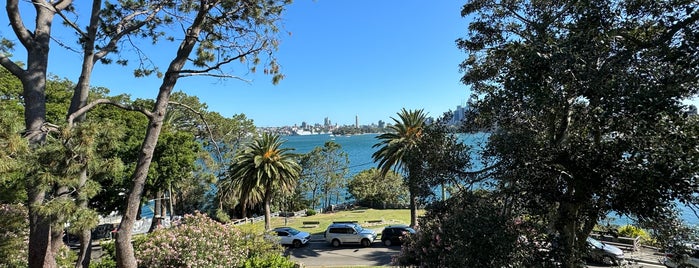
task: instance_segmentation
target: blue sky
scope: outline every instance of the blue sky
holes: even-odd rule
[[[286,77],[277,85],[272,85],[270,77],[249,73],[240,66],[235,74],[253,81],[249,83],[234,80],[223,81],[215,78],[181,78],[175,89],[198,97],[209,106],[209,110],[228,116],[243,113],[258,126],[278,126],[299,124],[303,121],[310,123],[322,123],[325,117],[340,125],[354,124],[355,116],[359,116],[360,124],[375,123],[379,120],[389,121],[401,108],[423,109],[435,117],[464,103],[469,94],[467,87],[459,82],[460,76],[458,65],[466,56],[455,47],[455,39],[465,35],[468,21],[460,16],[461,1],[369,0],[297,0],[288,7],[283,26],[291,35],[283,34],[277,57]],[[160,81],[156,78],[133,78],[131,69],[112,65],[97,65],[94,72],[93,86],[105,86],[114,94],[126,93],[135,98],[155,98]],[[77,82],[81,55],[63,49],[53,43],[48,71]],[[164,44],[154,50],[157,54],[150,56],[164,69],[174,54],[174,48]],[[56,21],[53,34],[56,39],[72,40],[72,33],[66,30]],[[0,36],[14,37],[5,16],[1,16]],[[14,60],[26,61],[21,47],[17,45]],[[26,17],[34,14],[25,2],[21,4]],[[78,6],[78,12],[88,14],[87,6]]]

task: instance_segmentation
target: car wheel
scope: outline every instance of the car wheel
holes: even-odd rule
[[[340,245],[340,241],[336,239],[332,240],[332,243],[331,243],[333,247],[339,247]]]
[[[389,247],[393,244],[392,243],[390,239],[385,239],[387,240],[383,240],[385,241],[383,242],[385,246]]]
[[[368,247],[372,244],[371,243],[368,239],[362,239],[361,244],[363,245],[361,246]]]
[[[294,240],[292,244],[293,244],[293,247],[298,248],[302,245],[301,241],[299,240]]]
[[[612,257],[608,256],[604,255],[606,256],[602,256],[601,261],[602,264],[609,265],[615,265],[616,263]]]

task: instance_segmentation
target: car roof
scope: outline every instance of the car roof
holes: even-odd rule
[[[390,225],[388,226],[384,227],[386,228],[410,228],[409,226],[405,225]]]

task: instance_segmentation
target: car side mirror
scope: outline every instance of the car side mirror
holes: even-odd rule
[[[353,234],[356,235],[358,233],[355,231],[353,231]]]

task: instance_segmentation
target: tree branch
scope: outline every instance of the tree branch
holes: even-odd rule
[[[126,35],[140,28],[147,23],[151,21],[155,18],[156,14],[162,10],[162,4],[158,4],[152,11],[144,20],[136,24],[126,27],[127,22],[131,21],[138,15],[145,14],[149,13],[147,11],[135,12],[131,14],[124,17],[120,22],[117,27],[117,34],[111,38],[106,46],[95,54],[93,61],[95,62],[103,58],[107,54],[115,49],[119,40]]]
[[[139,112],[150,118],[152,117],[152,113],[149,111],[139,107],[135,107],[131,105],[126,105],[107,99],[98,99],[81,108],[69,115],[67,119],[69,128],[72,128],[74,124],[74,120],[78,117],[100,104],[106,104],[110,105],[129,111],[134,111]]]
[[[18,6],[18,0],[8,0],[6,4],[6,9],[8,16],[9,20],[13,30],[20,41],[25,48],[29,48],[33,40],[33,36],[31,32],[27,29],[23,23]]]
[[[217,143],[214,139],[213,134],[209,125],[204,116],[201,112],[197,111],[191,107],[185,104],[177,102],[171,101],[167,103],[177,105],[183,107],[196,114],[201,118],[209,135],[209,137],[216,150],[218,156],[221,160],[223,159],[221,151]]]
[[[0,65],[1,65],[9,71],[15,76],[17,77],[21,80],[23,80],[26,74],[26,71],[19,66],[4,55],[0,54]]]
[[[248,55],[253,54],[260,51],[266,46],[266,42],[254,49],[249,50],[234,57],[221,61],[217,63],[213,66],[200,70],[195,70],[187,69],[181,70],[177,73],[182,74],[188,74],[186,73],[193,74],[200,74],[207,73],[211,71],[220,69],[220,67],[236,60],[238,60]],[[184,75],[180,75],[181,78]]]

